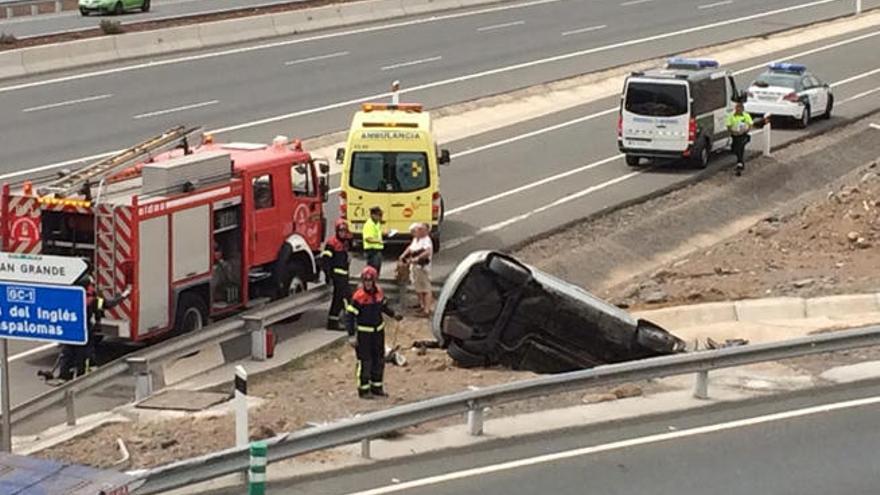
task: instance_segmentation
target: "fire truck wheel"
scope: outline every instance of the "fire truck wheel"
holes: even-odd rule
[[[200,329],[206,325],[207,321],[208,307],[202,298],[196,294],[191,292],[182,293],[179,299],[175,320],[175,333],[181,334]]]

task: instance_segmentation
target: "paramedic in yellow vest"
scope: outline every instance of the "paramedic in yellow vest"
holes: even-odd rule
[[[737,102],[734,111],[726,116],[726,127],[730,131],[732,138],[732,149],[736,156],[737,162],[735,170],[737,176],[741,175],[744,168],[744,156],[745,148],[750,139],[749,132],[753,125],[753,121],[749,113],[745,112],[742,102]]]
[[[376,206],[370,208],[370,217],[364,224],[362,232],[362,243],[367,265],[373,267],[376,271],[378,276],[381,272],[381,268],[383,257],[384,244],[383,239],[383,227],[382,225],[383,213],[380,207]]]

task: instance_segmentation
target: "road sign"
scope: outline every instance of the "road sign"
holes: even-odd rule
[[[79,286],[51,286],[0,282],[0,338],[47,341],[67,344],[84,345],[88,340],[87,330],[85,289]]]
[[[73,257],[49,256],[0,252],[0,280],[33,284],[72,285],[77,281],[87,269],[87,265],[84,259]]]

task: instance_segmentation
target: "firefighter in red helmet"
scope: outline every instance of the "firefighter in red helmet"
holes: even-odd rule
[[[383,313],[400,321],[402,316],[394,312],[388,305],[382,290],[377,284],[378,274],[374,267],[366,266],[361,273],[361,284],[353,295],[347,308],[348,316],[346,323],[349,336],[349,343],[355,347],[357,359],[358,394],[360,398],[367,399],[374,397],[387,397],[384,387],[383,380],[385,359],[384,324]]]
[[[321,254],[323,268],[325,275],[325,280],[333,285],[333,293],[327,319],[327,330],[345,330],[344,326],[340,324],[340,316],[350,300],[349,271],[350,262],[349,253],[352,238],[345,220],[340,218],[335,221],[335,234],[327,241]]]

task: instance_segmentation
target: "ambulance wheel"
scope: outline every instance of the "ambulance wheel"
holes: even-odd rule
[[[822,119],[826,119],[826,120],[831,118],[834,102],[834,98],[832,94],[830,94],[829,93],[825,111],[822,117]]]
[[[808,127],[811,121],[811,110],[809,105],[805,105],[801,118],[797,122],[797,127],[803,129]]]
[[[191,292],[185,292],[179,296],[175,318],[175,325],[174,330],[175,334],[181,334],[186,333],[203,328],[207,322],[208,309],[206,304],[202,297],[195,293]]]
[[[625,160],[627,165],[631,167],[638,167],[640,164],[640,157],[632,155],[625,155]]]

